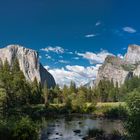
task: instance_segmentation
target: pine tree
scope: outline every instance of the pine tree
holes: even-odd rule
[[[32,90],[32,94],[30,98],[31,103],[35,104],[40,103],[41,103],[41,100],[42,96],[41,98],[42,91],[39,83],[38,82],[36,76],[31,84]]]
[[[70,93],[77,93],[77,90],[75,82],[71,81],[69,91],[70,89]]]
[[[13,70],[15,72],[19,72],[20,71],[20,67],[19,62],[17,58],[16,57],[13,61],[12,71]]]
[[[8,61],[7,58],[6,58],[4,62],[3,69],[6,73],[6,71],[9,72],[10,72],[10,66]]]
[[[45,106],[48,106],[48,96],[49,92],[48,94],[48,88],[46,80],[44,83],[43,90],[44,98],[44,102]]]
[[[67,102],[67,98],[69,93],[67,92],[69,92],[68,89],[67,85],[64,85],[62,92],[63,100],[64,104],[65,103]]]

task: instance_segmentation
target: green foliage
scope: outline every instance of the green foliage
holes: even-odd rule
[[[38,137],[38,129],[34,122],[31,121],[30,118],[26,117],[25,118],[21,118],[21,120],[19,120],[19,123],[18,121],[13,129],[13,135],[14,139],[23,140],[30,140],[28,139],[32,140],[36,140],[40,139]]]
[[[122,101],[126,100],[126,98],[127,98],[129,93],[135,91],[140,91],[140,78],[136,76],[135,76],[130,79],[126,80],[124,84],[122,85],[121,86],[119,90],[120,91],[119,94],[120,98],[119,96],[119,100],[123,100]]]
[[[15,120],[11,119],[7,121],[8,120],[0,120],[0,139],[3,140],[38,140],[39,138],[39,133],[38,129],[39,130],[37,126],[32,120],[27,117],[23,118],[22,118],[18,120]]]
[[[129,112],[129,115],[127,120],[125,124],[126,129],[128,132],[128,133],[133,140],[139,140],[140,136],[140,93],[138,91],[134,91],[131,93],[130,94],[127,100],[127,104]]]
[[[98,93],[98,97],[99,99],[98,100],[102,102],[106,102],[110,101],[113,102],[111,101],[116,102],[117,102],[119,98],[118,99],[119,93],[118,83],[116,83],[115,87],[112,79],[111,81],[105,80],[101,80],[96,88],[96,92]]]
[[[36,78],[36,76],[34,80],[31,84],[31,88],[30,101],[31,104],[37,104],[41,103],[42,99],[43,101],[42,96],[43,92],[42,89],[40,82],[39,84],[38,82]]]
[[[48,96],[49,92],[48,89],[47,82],[45,81],[43,89],[44,101],[45,106],[47,107],[48,105]]]
[[[107,118],[126,118],[128,114],[126,107],[125,107],[121,105],[113,107],[107,109],[104,113]]]
[[[41,86],[38,83],[36,79],[35,79],[33,83],[29,84],[26,80],[23,73],[20,69],[19,64],[17,59],[14,59],[13,64],[14,65],[10,66],[7,60],[7,58],[3,64],[1,60],[0,61],[0,66],[1,64],[0,73],[0,113],[1,113],[8,116],[9,115],[18,114],[22,113],[22,107],[33,103],[40,103],[42,90]]]
[[[77,91],[76,85],[75,82],[71,81],[69,91],[71,93],[76,93]]]

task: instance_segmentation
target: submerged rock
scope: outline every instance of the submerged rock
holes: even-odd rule
[[[74,133],[81,133],[81,130],[77,129],[78,130],[73,130]]]

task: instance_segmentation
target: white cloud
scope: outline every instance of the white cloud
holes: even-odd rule
[[[59,53],[57,54],[64,53],[65,50],[61,47],[59,46],[54,47],[50,46],[49,46],[45,48],[40,49],[43,51],[50,52]]]
[[[97,22],[96,22],[95,26],[98,26],[102,23],[99,21]]]
[[[72,66],[68,65],[64,68],[57,69],[59,68],[54,69],[50,69],[49,71],[54,77],[56,81],[56,83],[57,83],[61,86],[65,85],[63,84],[69,85],[71,81],[74,81],[77,85],[78,86],[83,85],[90,81],[91,80],[95,79],[97,74],[98,68],[102,65],[98,64],[95,66],[91,66],[87,67],[76,65]],[[48,65],[46,68],[48,69]]]
[[[70,62],[65,60],[60,60],[57,62],[62,63],[66,64]]]
[[[81,53],[77,53],[78,56],[81,56],[85,59],[89,60],[90,64],[96,64],[101,63],[99,64],[103,63],[106,57],[106,56],[110,55],[114,55],[104,50],[100,51],[102,52],[95,54],[97,53],[89,52]]]
[[[51,59],[53,58],[49,55],[47,54],[45,55],[47,59]]]
[[[136,33],[137,32],[136,29],[135,29],[131,27],[125,27],[124,26],[123,31],[130,33]]]
[[[121,54],[118,54],[117,56],[122,59],[125,57]]]
[[[89,34],[84,36],[87,38],[91,38],[97,36],[96,34]]]
[[[44,66],[44,68],[48,70],[50,67],[48,66]]]

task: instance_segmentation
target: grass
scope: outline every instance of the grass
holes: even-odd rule
[[[86,103],[86,106],[83,108],[82,108],[84,111],[82,113],[92,114],[98,117],[108,117],[112,118],[116,116],[116,117],[118,116],[122,116],[122,117],[126,115],[126,103],[124,102],[109,102],[101,103],[103,102],[99,102],[95,105],[92,105],[92,103]],[[69,112],[67,107],[63,104],[51,104],[47,107],[49,108],[45,108],[44,104],[40,104],[38,105],[33,106],[30,108],[32,108],[30,112],[30,114],[35,114],[40,115],[38,116],[45,114],[43,115],[52,114],[68,114]],[[73,110],[69,111],[72,113],[73,113]],[[77,113],[81,113],[79,112],[74,112]]]
[[[125,106],[127,104],[124,102],[109,102],[101,103],[103,102],[98,102],[96,106],[99,107],[106,106],[110,106],[108,107],[113,106],[119,106],[120,105]]]
[[[108,102],[104,103],[98,102],[96,106],[96,109],[94,113],[96,116],[103,116],[107,113],[105,112],[109,112],[107,111],[110,110],[114,108],[119,108],[120,106],[125,108],[126,107],[126,103],[124,102]]]

